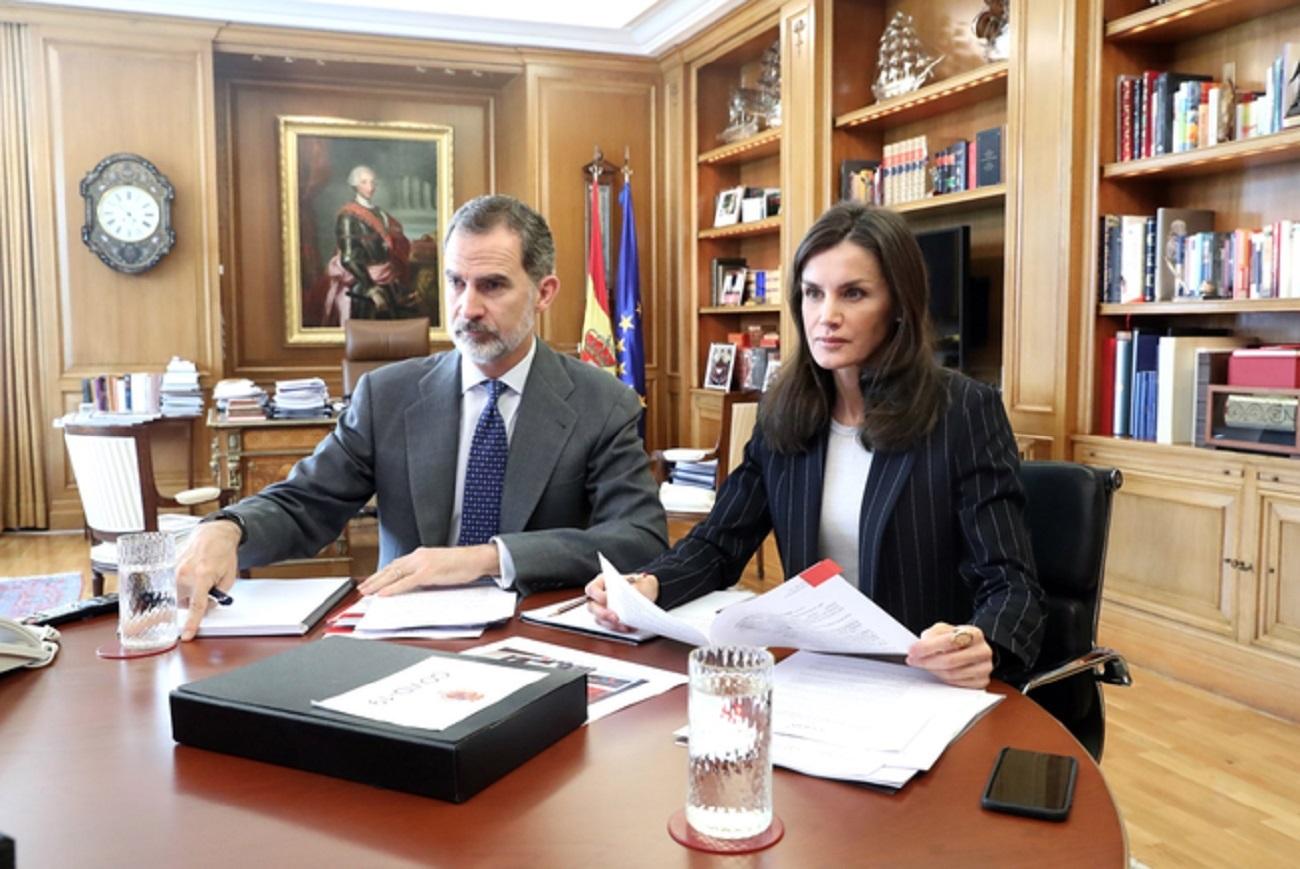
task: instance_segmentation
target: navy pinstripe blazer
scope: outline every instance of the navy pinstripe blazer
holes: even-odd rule
[[[859,579],[861,590],[917,634],[938,621],[976,624],[1000,650],[998,675],[1019,674],[1035,662],[1042,637],[1041,589],[1036,581],[1028,535],[1023,520],[1024,494],[1017,475],[1018,459],[1010,424],[995,390],[953,373],[948,378],[949,404],[934,430],[911,450],[874,453],[860,511]],[[659,604],[666,608],[735,583],[758,545],[774,529],[786,576],[793,576],[820,559],[818,544],[826,439],[801,454],[781,455],[770,449],[756,426],[742,464],[727,477],[710,514],[670,550],[642,569],[660,579]]]

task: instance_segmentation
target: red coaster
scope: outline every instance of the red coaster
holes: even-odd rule
[[[100,646],[95,652],[100,658],[109,659],[125,659],[152,656],[172,650],[178,645],[179,641],[174,642],[170,645],[162,648],[141,650],[135,649],[129,649],[122,646],[119,640],[115,640]]]
[[[684,807],[673,813],[668,822],[668,830],[672,838],[683,846],[704,852],[722,854],[738,854],[760,851],[776,843],[784,836],[784,824],[774,813],[771,824],[767,830],[755,836],[743,839],[721,839],[703,835],[694,830],[686,821]]]

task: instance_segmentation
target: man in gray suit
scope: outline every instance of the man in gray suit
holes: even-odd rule
[[[239,569],[316,553],[340,534],[346,523],[373,494],[378,496],[380,519],[380,569],[361,584],[361,592],[387,595],[427,586],[463,584],[485,575],[524,592],[584,582],[597,570],[597,550],[617,564],[642,564],[666,548],[666,524],[636,425],[642,408],[634,392],[606,373],[556,353],[533,336],[536,315],[550,307],[559,289],[551,232],[540,215],[510,196],[483,196],[466,203],[453,216],[445,244],[446,289],[455,350],[386,366],[363,377],[336,428],[285,480],[207,518],[196,531],[178,564],[178,582],[191,590],[191,610],[181,638],[193,638],[212,588],[230,589]]]

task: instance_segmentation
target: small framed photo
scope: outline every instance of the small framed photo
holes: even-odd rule
[[[728,343],[711,343],[705,373],[703,388],[725,391],[730,390],[735,362],[736,349],[735,345]]]
[[[775,380],[779,371],[782,362],[778,359],[769,358],[767,361],[762,384],[762,391],[766,392]]]
[[[720,303],[724,305],[742,305],[748,269],[744,267],[728,267],[723,270]]]
[[[744,187],[736,187],[721,191],[718,195],[715,211],[714,227],[719,227],[737,224],[740,218],[741,204],[745,189]]]

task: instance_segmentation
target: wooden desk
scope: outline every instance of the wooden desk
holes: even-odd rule
[[[319,442],[334,429],[335,419],[292,419],[228,420],[214,408],[209,408],[206,422],[212,436],[210,465],[214,485],[233,491],[238,499],[255,494],[267,486],[286,478],[298,460],[311,454]],[[353,573],[348,539],[346,533],[314,558],[285,561],[273,567],[255,569],[254,576],[295,576],[346,575]]]
[[[686,754],[669,735],[686,720],[686,689],[681,687],[574,732],[460,806],[176,745],[171,739],[167,692],[178,684],[245,664],[302,642],[290,638],[204,639],[156,657],[125,661],[98,660],[93,650],[112,636],[115,619],[65,625],[63,649],[50,669],[11,673],[0,682],[0,830],[16,839],[19,866],[365,866],[693,867],[711,865],[838,867],[858,865],[973,867],[987,866],[1124,867],[1127,847],[1116,807],[1097,766],[1058,723],[1032,702],[1002,686],[1008,697],[949,748],[933,769],[895,795],[776,769],[773,802],[788,831],[776,846],[750,858],[714,858],[679,847],[666,833],[666,820],[685,800]],[[1006,745],[1075,755],[1080,765],[1073,810],[1064,824],[981,811],[978,799],[998,749]],[[456,650],[515,633],[684,672],[687,647],[661,639],[636,648],[513,622],[479,640],[434,644]],[[529,600],[529,607],[560,597],[552,593]]]

